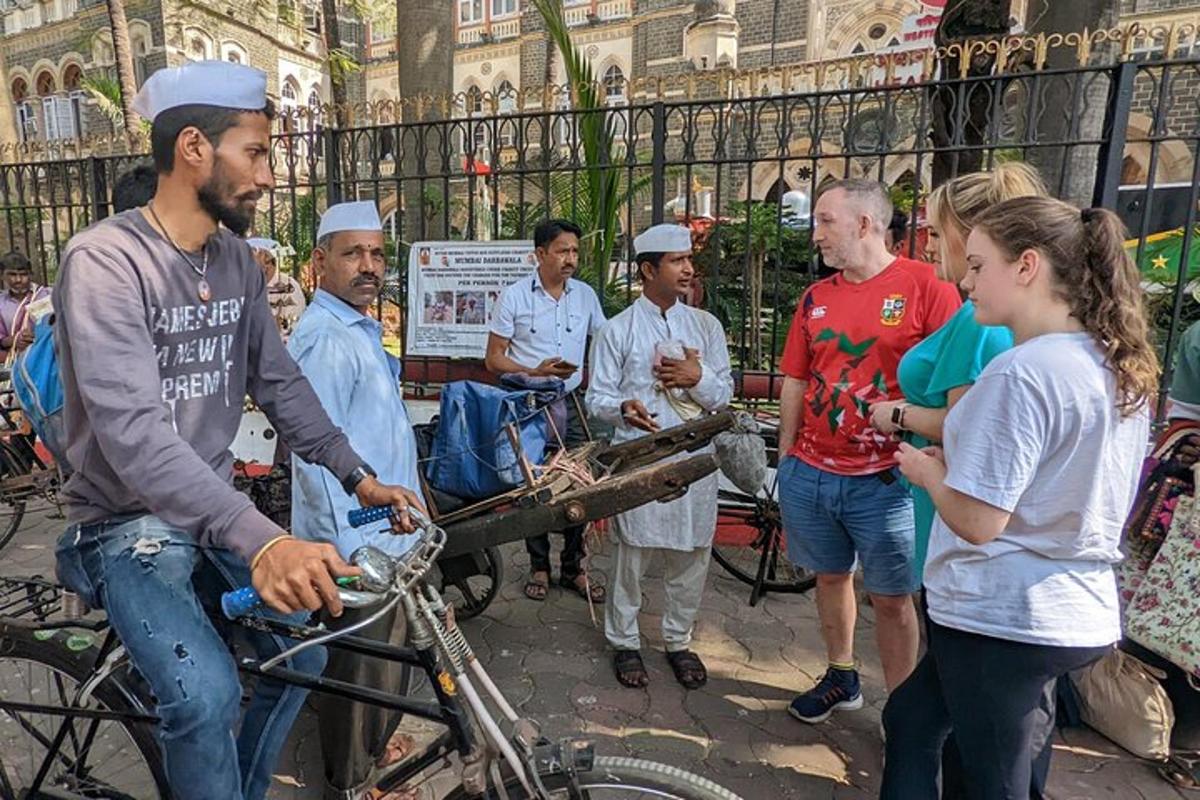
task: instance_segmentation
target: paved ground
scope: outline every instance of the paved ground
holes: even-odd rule
[[[807,726],[792,720],[784,711],[793,694],[810,686],[824,668],[814,601],[810,596],[771,596],[754,609],[746,606],[747,588],[729,577],[714,563],[694,645],[709,665],[710,681],[703,689],[687,693],[675,683],[661,653],[658,615],[663,593],[649,580],[643,627],[652,686],[646,691],[622,689],[612,676],[601,630],[591,623],[585,602],[554,589],[545,603],[532,603],[519,595],[527,561],[522,547],[512,544],[505,549],[507,574],[500,597],[484,615],[462,625],[480,658],[503,691],[521,712],[541,720],[548,736],[583,735],[594,739],[601,754],[626,754],[679,765],[711,778],[749,799],[868,798],[877,794],[880,776],[879,716],[884,700],[868,608],[857,638],[868,705],[863,711],[836,716],[823,725]],[[1053,800],[1160,800],[1185,797],[1158,778],[1154,769],[1086,729],[1063,732],[1057,743],[1050,792]],[[289,743],[270,796],[274,800],[320,799],[321,767],[314,715],[306,711]],[[7,575],[52,574],[52,545],[61,523],[35,514],[0,558],[0,571]],[[423,786],[425,796],[436,797],[452,776],[445,773]],[[593,568],[603,573],[608,561],[603,554],[595,557]]]

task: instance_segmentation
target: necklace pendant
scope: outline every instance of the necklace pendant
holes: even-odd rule
[[[201,278],[197,286],[199,299],[203,302],[207,302],[211,299],[212,295],[210,287],[208,283],[205,279]]]

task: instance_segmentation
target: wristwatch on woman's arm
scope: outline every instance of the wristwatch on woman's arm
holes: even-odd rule
[[[908,403],[900,403],[893,407],[892,411],[891,420],[892,424],[898,429],[902,431],[908,431],[904,423],[905,417],[905,413]]]

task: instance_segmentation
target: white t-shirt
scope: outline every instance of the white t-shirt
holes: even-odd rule
[[[1041,335],[996,357],[946,417],[944,432],[948,487],[1013,514],[1002,536],[979,547],[956,536],[938,516],[934,522],[925,577],[930,616],[938,625],[1019,642],[1076,647],[1104,646],[1121,637],[1116,584],[1111,565],[1122,559],[1117,544],[1133,499],[1149,431],[1147,410],[1123,419],[1115,405],[1115,380],[1099,347],[1087,332]]]
[[[523,367],[535,367],[547,358],[558,357],[583,368],[587,337],[597,332],[606,320],[596,292],[588,284],[572,278],[568,280],[562,295],[557,301],[545,291],[536,270],[532,276],[519,280],[506,288],[496,305],[489,331],[510,341],[507,355]],[[580,386],[582,378],[582,368],[564,382],[568,391]]]

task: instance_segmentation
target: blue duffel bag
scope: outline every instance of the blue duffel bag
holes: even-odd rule
[[[535,466],[543,461],[549,443],[556,443],[556,438],[546,414],[546,407],[558,401],[565,395],[561,381],[556,380],[537,390],[504,388],[471,381],[451,382],[442,388],[439,421],[425,475],[429,483],[440,491],[463,498],[482,499],[507,491],[524,483],[520,462],[506,431],[507,424],[515,423],[525,458]]]

